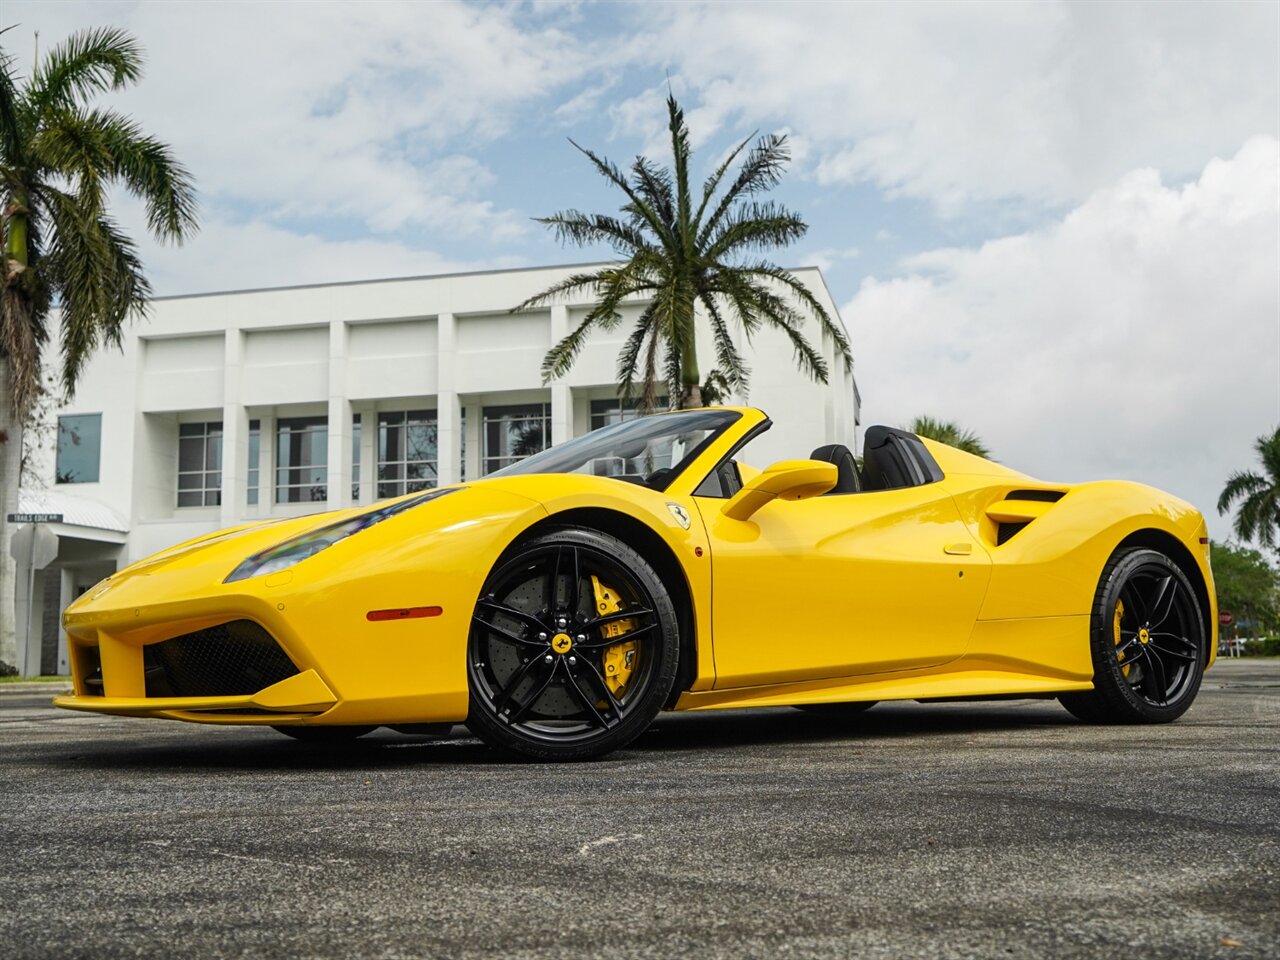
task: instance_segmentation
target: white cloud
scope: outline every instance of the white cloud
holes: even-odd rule
[[[943,212],[955,212],[974,201],[1009,200],[1040,206],[1077,202],[1132,169],[1152,165],[1175,179],[1196,174],[1207,157],[1233,150],[1253,134],[1280,134],[1280,59],[1275,57],[1280,5],[1260,3],[918,3],[906,4],[686,3],[647,7],[646,18],[666,16],[649,46],[671,69],[700,138],[719,128],[788,125],[804,138],[813,158],[810,173],[823,183],[872,182],[892,194],[929,199]],[[648,140],[652,137],[651,91],[615,108],[615,121]]]
[[[870,278],[842,312],[852,332],[867,421],[901,424],[920,412],[957,420],[983,437],[999,459],[1044,479],[1130,478],[1150,483],[1187,498],[1205,512],[1217,536],[1228,535],[1228,521],[1215,513],[1216,496],[1230,471],[1252,464],[1252,440],[1280,423],[1280,140],[1251,138],[1232,159],[1210,161],[1197,181],[1179,189],[1165,186],[1150,168],[1131,172],[1045,229],[991,241],[977,248],[937,250],[911,259],[909,277],[881,282]]]
[[[857,259],[861,253],[860,249],[856,247],[846,248],[825,248],[801,254],[797,259],[807,265],[817,266],[825,274],[830,274],[835,266],[843,262]]]
[[[115,99],[150,132],[167,141],[190,167],[209,205],[255,210],[274,217],[348,219],[355,235],[424,224],[454,232],[510,237],[527,229],[522,217],[487,202],[481,194],[492,174],[470,154],[509,130],[521,108],[592,70],[591,50],[550,24],[522,22],[520,7],[458,3],[176,3],[28,4],[6,3],[6,19],[23,22],[23,28],[6,36],[6,46],[22,55],[30,48],[32,29],[40,29],[43,48],[94,22],[124,26],[147,48],[147,76],[139,87]]]
[[[157,296],[304,284],[340,282],[523,266],[518,258],[502,256],[480,261],[451,258],[429,250],[415,249],[401,242],[364,237],[338,242],[312,234],[302,234],[259,221],[240,224],[211,219],[192,242],[180,248],[159,246],[147,240],[142,247],[148,275]],[[129,217],[141,217],[137,211],[129,211]]]

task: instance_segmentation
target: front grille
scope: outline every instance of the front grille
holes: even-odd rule
[[[191,633],[144,647],[145,688],[147,697],[229,696],[251,695],[298,673],[298,669],[268,632],[257,624],[246,620],[239,620]]]

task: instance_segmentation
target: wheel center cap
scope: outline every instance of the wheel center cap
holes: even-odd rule
[[[551,639],[551,647],[557,653],[562,655],[567,653],[573,647],[573,642],[570,636],[565,633],[558,633]]]
[[[1139,630],[1138,635],[1139,641],[1144,644],[1148,643],[1150,639],[1150,635],[1148,629],[1144,627]]]

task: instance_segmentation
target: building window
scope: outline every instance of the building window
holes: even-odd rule
[[[641,415],[638,409],[639,400],[634,398],[624,401],[620,398],[591,401],[590,414],[590,429],[595,430],[624,420],[633,419]],[[668,405],[668,397],[659,395],[655,402],[655,412],[667,410]]]
[[[246,503],[250,505],[255,505],[259,503],[260,463],[260,444],[261,432],[260,421],[252,418],[249,422],[248,442]]]
[[[177,506],[182,507],[219,505],[221,501],[221,464],[223,425],[220,421],[203,423],[184,423],[179,425],[179,456],[177,484]]]
[[[438,483],[437,456],[438,427],[436,411],[415,410],[398,412],[379,412],[378,417],[378,472],[377,499],[384,499],[434,487]]]
[[[483,414],[483,450],[482,475],[495,471],[542,450],[550,445],[550,404],[527,404],[510,406],[485,407]]]
[[[99,481],[101,440],[101,414],[59,416],[58,421],[56,464],[56,483],[93,483]]]
[[[328,436],[326,417],[304,417],[300,418],[284,418],[277,421],[275,500],[278,503],[327,501],[327,458]]]
[[[351,497],[353,503],[358,502],[360,487],[361,445],[362,415],[356,412],[353,416],[352,429],[352,482]]]

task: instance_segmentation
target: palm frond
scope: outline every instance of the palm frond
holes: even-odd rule
[[[766,277],[785,288],[806,308],[815,316],[824,333],[833,340],[838,355],[843,358],[847,370],[852,370],[853,362],[852,352],[845,332],[832,318],[821,303],[809,288],[789,271],[770,263],[762,261],[740,267],[743,272],[749,275]]]
[[[542,218],[535,218],[535,222],[551,227],[560,243],[570,243],[577,246],[586,246],[597,243],[607,243],[617,252],[624,255],[643,250],[657,251],[640,230],[633,225],[605,215],[589,214],[570,209]]]
[[[704,258],[717,262],[730,255],[749,249],[762,250],[775,247],[788,247],[807,234],[808,226],[799,216],[771,202],[763,204],[742,204],[723,218],[702,252]]]
[[[0,47],[0,166],[11,168],[25,167],[23,138],[21,134],[20,109],[20,97],[10,69],[15,59]]]
[[[783,333],[791,343],[796,361],[803,371],[819,382],[827,382],[829,374],[825,359],[804,335],[801,329],[804,318],[794,307],[769,288],[750,279],[750,275],[736,270],[722,270],[717,275],[718,285],[734,308],[745,330],[752,331],[764,326],[769,326]]]
[[[749,370],[734,341],[724,318],[715,301],[714,296],[707,293],[700,293],[700,299],[708,315],[713,330],[713,344],[716,354],[719,374],[726,386],[742,396],[746,396],[749,388]]]
[[[757,135],[753,132],[750,136],[742,140],[726,157],[711,175],[704,181],[702,196],[697,210],[692,219],[692,227],[696,231],[700,228],[706,209],[728,170],[750,141]]]
[[[570,369],[584,345],[592,327],[598,324],[602,318],[601,312],[597,309],[586,314],[576,327],[549,350],[542,361],[541,370],[543,384],[547,383],[562,376]]]
[[[984,458],[990,459],[991,453],[977,434],[973,431],[964,429],[960,425],[926,415],[916,416],[907,429],[918,436],[936,441]]]
[[[689,182],[689,168],[690,150],[689,133],[682,110],[677,103],[673,94],[669,94],[667,103],[669,115],[669,130],[671,137],[676,193],[676,232],[682,249],[687,249],[693,245],[691,218],[691,202]]]
[[[632,186],[638,196],[644,200],[648,208],[655,212],[661,223],[660,240],[671,241],[677,239],[674,232],[677,221],[677,212],[674,202],[671,174],[643,156],[637,156],[632,167]]]
[[[657,339],[654,318],[654,308],[651,303],[640,315],[627,338],[618,356],[616,370],[619,386],[619,391],[624,400],[631,400],[640,355],[647,338],[654,343]],[[642,397],[649,392],[650,378],[647,374],[643,381],[645,389],[642,393]]]
[[[106,215],[85,206],[79,198],[48,187],[42,191],[53,221],[53,239],[44,265],[60,296],[61,318],[62,386],[68,398],[73,397],[76,382],[89,356],[102,342],[120,346],[124,324],[130,316],[143,314],[150,292],[135,245]]]
[[[124,31],[113,27],[100,27],[79,31],[49,51],[44,61],[35,66],[26,96],[37,116],[56,108],[71,108],[93,95],[123,88],[141,79],[143,56],[140,45]]]
[[[663,225],[658,215],[633,188],[617,166],[610,161],[581,146],[570,138],[569,142],[589,160],[601,175],[624,192],[630,202],[625,209],[629,210],[638,220],[646,224],[656,237],[661,239],[663,232]]]
[[[791,158],[786,135],[771,134],[761,138],[749,153],[734,181],[722,196],[713,213],[702,225],[698,240],[699,248],[705,247],[707,240],[720,221],[740,198],[771,189],[779,183],[783,170]]]
[[[1251,472],[1237,471],[1230,475],[1218,500],[1217,507],[1219,514],[1226,514],[1237,499],[1246,499],[1266,489],[1268,485],[1266,479],[1260,475]]]

